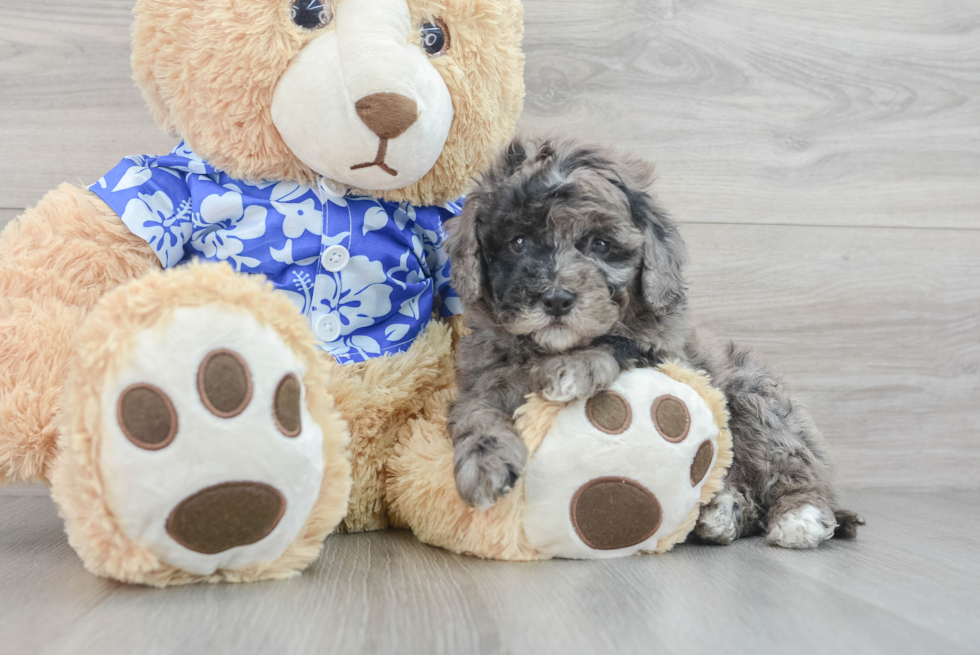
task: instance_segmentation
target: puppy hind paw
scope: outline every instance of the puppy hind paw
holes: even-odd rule
[[[526,451],[523,442],[518,441],[513,445],[494,436],[481,436],[457,446],[455,473],[456,485],[459,495],[468,505],[483,510],[489,509],[497,500],[510,492],[523,471],[526,460]]]
[[[833,514],[814,505],[806,504],[787,511],[770,523],[766,538],[769,544],[786,548],[801,549],[815,548],[822,542],[831,538],[834,534],[837,524]]]

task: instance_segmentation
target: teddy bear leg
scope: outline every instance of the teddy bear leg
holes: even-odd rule
[[[351,474],[345,451],[349,433],[325,387],[332,364],[319,348],[305,320],[287,299],[275,293],[261,278],[240,275],[226,265],[193,264],[143,277],[106,295],[88,316],[76,339],[77,351],[69,365],[59,418],[60,450],[52,472],[52,494],[62,513],[70,542],[91,572],[128,582],[162,585],[201,581],[248,581],[294,575],[316,557],[323,539],[345,515]]]
[[[386,464],[403,426],[422,411],[424,406],[454,383],[453,344],[459,329],[459,321],[441,321],[433,320],[406,352],[394,356],[377,358],[358,364],[350,364],[333,370],[327,387],[336,400],[338,409],[350,424],[351,436],[352,487],[349,513],[340,527],[345,532],[361,532],[382,529],[389,526],[388,479]]]
[[[60,392],[76,331],[93,305],[109,290],[159,268],[158,261],[144,241],[133,235],[103,202],[89,191],[65,184],[47,194],[40,203],[9,224],[0,237],[0,483],[47,479],[57,439],[54,418],[58,410]]]

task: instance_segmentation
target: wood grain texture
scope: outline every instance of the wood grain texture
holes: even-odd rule
[[[587,562],[554,561],[528,564],[489,562],[458,556],[422,545],[404,531],[327,538],[323,555],[306,574],[294,580],[241,586],[219,585],[155,590],[118,585],[88,575],[67,545],[49,498],[0,499],[0,623],[6,652],[84,654],[209,652],[214,655],[283,652],[392,653],[729,653],[965,653],[980,648],[980,629],[974,614],[980,595],[980,569],[974,556],[980,544],[980,510],[969,492],[917,493],[865,490],[847,499],[870,520],[857,542],[832,542],[813,552],[781,551],[753,538],[728,547],[682,545],[666,556]]]
[[[635,150],[660,164],[663,197],[681,220],[764,223],[980,227],[980,5],[970,0],[895,0],[806,2],[802,0],[528,0],[526,4],[527,100],[523,128],[533,131],[560,130]],[[49,12],[43,4],[0,0],[0,139],[5,155],[0,162],[0,207],[24,208],[61,181],[93,182],[126,154],[165,152],[174,142],[155,127],[130,77],[128,35],[132,0],[89,0],[73,3],[71,12]]]
[[[129,62],[129,30],[133,0],[86,0],[72,4],[71,11],[53,11],[41,4],[0,0],[0,147],[4,156],[0,160],[0,208],[23,208],[34,204],[48,191],[64,181],[90,185],[128,154],[168,152],[177,140],[162,133],[152,119],[132,78]]]
[[[573,0],[527,2],[527,100],[523,126],[533,131],[557,129],[633,150],[659,164],[663,198],[681,220],[788,224],[980,227],[980,5],[971,0],[891,0],[806,2],[802,0]]]
[[[830,442],[839,467],[839,482],[846,488],[904,485],[923,487],[951,486],[975,489],[980,483],[980,452],[975,443],[980,430],[980,255],[980,231],[713,225],[684,225],[681,229],[691,249],[690,290],[695,315],[717,333],[759,350],[783,372]]]
[[[23,210],[17,209],[0,209],[0,231],[12,220],[16,217],[21,214]]]

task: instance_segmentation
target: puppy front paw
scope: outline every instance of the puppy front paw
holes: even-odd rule
[[[740,537],[740,526],[742,510],[733,494],[723,490],[709,503],[702,508],[694,532],[701,541],[721,545],[728,545]]]
[[[546,399],[554,401],[567,402],[577,399],[590,397],[612,385],[620,373],[620,366],[612,356],[604,352],[580,352],[571,354],[550,357],[537,366],[532,371],[532,381]]]
[[[492,506],[496,500],[510,492],[523,471],[527,457],[527,450],[525,445],[515,433],[475,435],[457,442],[455,453],[455,477],[457,490],[461,498],[469,505],[484,510]]]

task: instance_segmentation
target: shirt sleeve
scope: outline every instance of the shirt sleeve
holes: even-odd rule
[[[422,236],[427,266],[433,277],[434,291],[434,308],[444,318],[463,313],[463,308],[458,295],[451,285],[451,263],[445,248],[446,238],[445,224],[461,213],[464,200],[460,200],[434,209],[432,217],[423,225]]]
[[[192,237],[193,226],[191,193],[187,182],[188,170],[162,164],[172,162],[160,160],[173,159],[148,156],[132,156],[124,159],[89,189],[105,202],[131,231],[149,244],[165,269],[178,264],[185,256],[185,247]]]

